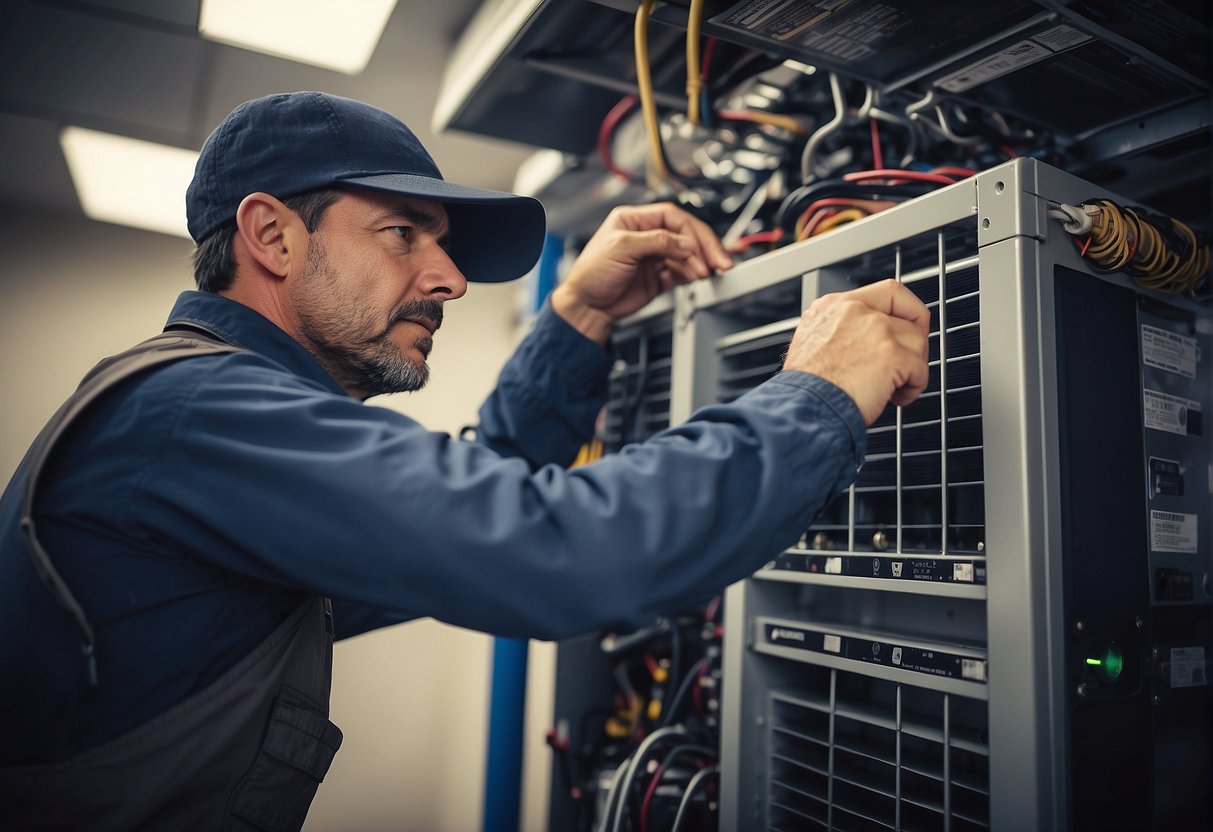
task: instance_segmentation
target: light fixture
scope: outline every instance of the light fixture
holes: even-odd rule
[[[188,238],[185,209],[185,192],[192,177],[198,156],[197,152],[68,125],[60,131],[60,143],[83,210],[89,218]]]
[[[247,49],[339,71],[348,74],[358,74],[366,67],[397,0],[346,0],[342,3],[325,0],[202,0],[198,30],[203,37]]]

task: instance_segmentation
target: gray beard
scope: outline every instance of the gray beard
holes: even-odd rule
[[[343,386],[361,391],[366,397],[397,392],[410,392],[421,389],[429,379],[429,368],[425,361],[415,362],[405,357],[388,335],[394,323],[415,317],[426,317],[441,325],[443,314],[442,302],[432,300],[417,300],[401,304],[393,313],[386,327],[375,336],[351,343],[348,328],[306,307],[299,308],[299,332],[304,345],[324,368]],[[309,245],[306,281],[333,281],[322,245],[313,239]],[[427,358],[433,342],[427,334],[413,344]]]
[[[307,317],[301,317],[300,330],[318,361],[344,386],[360,390],[368,397],[381,394],[417,391],[427,383],[429,376],[428,363],[414,362],[403,355],[389,336],[390,327],[399,321],[420,315],[441,322],[442,310],[440,301],[423,301],[403,303],[394,313],[388,328],[374,338],[355,346],[350,346],[333,337],[333,326]],[[427,357],[431,346],[429,337],[425,336],[414,344]]]

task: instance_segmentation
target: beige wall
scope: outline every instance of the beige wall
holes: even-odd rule
[[[488,637],[424,620],[362,636],[337,645],[331,715],[345,732],[345,743],[308,817],[307,832],[375,830],[422,830],[426,832],[464,832],[480,828],[490,648]],[[42,424],[94,363],[159,330],[177,293],[191,287],[189,241],[68,217],[8,210],[0,211],[0,334],[0,387],[1,391],[0,480],[7,481]],[[517,285],[475,287],[449,310],[431,359],[432,383],[422,393],[381,398],[379,404],[402,410],[434,430],[454,431],[471,421],[516,336]],[[542,723],[531,731],[530,753],[542,764]],[[530,811],[543,800],[543,792],[530,792]],[[542,790],[544,777],[533,778]]]

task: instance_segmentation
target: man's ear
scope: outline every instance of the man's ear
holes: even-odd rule
[[[247,195],[241,202],[236,212],[237,238],[249,255],[265,270],[284,279],[293,268],[302,265],[306,252],[306,229],[297,214],[276,198],[266,193],[258,192]]]

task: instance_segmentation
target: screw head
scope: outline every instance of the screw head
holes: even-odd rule
[[[1085,683],[1080,683],[1076,689],[1076,693],[1080,698],[1086,696],[1088,692],[1088,685]]]

